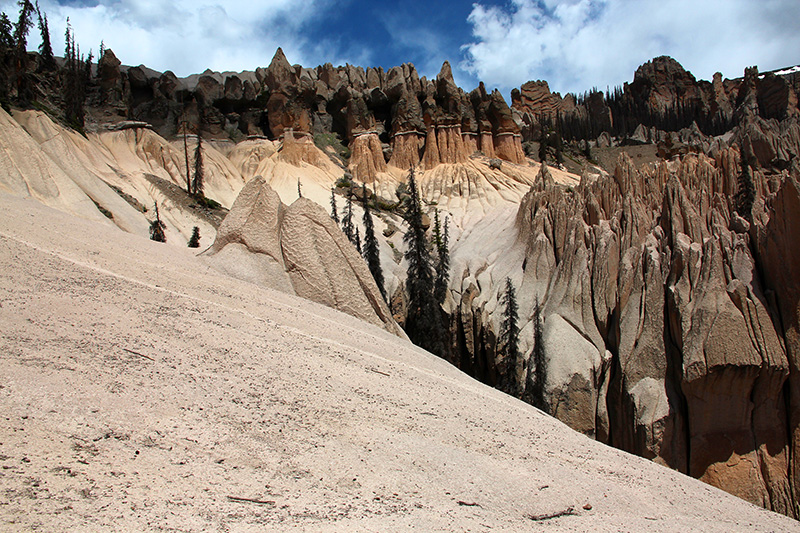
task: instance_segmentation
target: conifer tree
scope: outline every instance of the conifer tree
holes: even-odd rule
[[[298,198],[302,198],[303,196],[302,197],[301,183],[299,177],[297,180],[297,186]]]
[[[503,305],[503,318],[500,330],[499,341],[504,357],[504,367],[501,378],[500,389],[513,396],[517,396],[519,392],[516,370],[519,356],[518,346],[519,342],[518,309],[514,287],[511,281],[507,276],[504,292],[499,304]]]
[[[166,243],[166,237],[165,232],[166,226],[160,218],[157,202],[155,202],[155,211],[156,219],[151,223],[150,228],[150,238],[155,241],[160,242]]]
[[[331,206],[331,217],[337,225],[341,222],[340,221],[337,210],[337,206],[335,196],[335,190],[332,186],[331,191],[331,198],[330,202]]]
[[[27,50],[27,37],[29,32],[33,25],[32,17],[35,9],[29,0],[19,0],[20,11],[18,21],[15,26],[13,40],[19,57],[23,57]]]
[[[0,47],[9,49],[13,47],[14,42],[12,32],[12,25],[8,17],[5,12],[0,13]]]
[[[364,184],[364,192],[362,196],[364,213],[362,218],[365,229],[363,254],[369,269],[384,300],[387,301],[384,285],[385,283],[380,261],[379,245],[374,232],[374,225],[366,191],[366,187]],[[335,215],[335,204],[332,197],[333,211]]]
[[[202,136],[198,133],[198,140],[194,155],[194,175],[192,181],[191,194],[197,198],[204,198],[204,169],[202,143]]]
[[[532,405],[544,411],[548,411],[544,399],[544,395],[547,376],[547,372],[545,360],[545,353],[543,341],[543,332],[540,306],[537,298],[534,303],[533,314],[532,318],[534,331],[534,344],[533,351],[529,359],[526,377],[526,385],[523,400]]]
[[[65,116],[68,122],[80,129],[84,127],[84,104],[87,84],[85,63],[79,49],[75,44],[73,30],[67,17],[67,28],[65,34],[65,78],[62,86]]]
[[[353,242],[359,254],[359,255],[363,255],[362,251],[360,234],[359,229],[356,225],[355,230],[354,240]]]
[[[188,247],[193,248],[199,248],[200,244],[200,236],[199,227],[195,226],[193,229],[192,234],[188,243]]]
[[[342,230],[345,234],[350,242],[354,242],[354,228],[352,218],[352,195],[348,194],[344,213],[341,221],[342,225]]]
[[[51,44],[47,16],[40,9],[37,0],[36,7],[35,5],[38,17],[38,25],[41,36],[41,43],[39,47],[40,54],[44,68],[51,70],[56,69],[56,64],[54,55]]]
[[[753,180],[749,162],[743,162],[742,167],[742,171],[738,179],[738,188],[736,196],[736,210],[738,214],[747,220],[752,222],[752,207],[755,200],[755,186]]]
[[[442,231],[439,216],[438,208],[435,212],[434,237],[437,250],[437,260],[435,266],[434,297],[438,304],[443,304],[446,297],[448,284],[450,275],[450,265],[448,244],[449,236],[449,217],[445,217],[444,228]]]
[[[439,356],[445,356],[445,332],[440,310],[440,306],[436,303],[433,293],[434,285],[434,275],[422,221],[421,206],[413,169],[410,170],[408,186],[409,194],[406,221],[409,227],[404,236],[406,247],[405,258],[408,264],[406,283],[406,290],[408,298],[408,309],[405,327],[410,339],[419,346]]]

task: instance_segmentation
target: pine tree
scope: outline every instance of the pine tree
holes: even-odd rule
[[[195,226],[193,229],[192,234],[188,243],[188,247],[193,248],[199,248],[200,244],[200,236],[199,227]]]
[[[518,309],[514,287],[510,279],[506,277],[505,291],[499,303],[504,306],[498,345],[502,348],[504,363],[500,386],[501,390],[513,396],[517,396],[519,392],[516,370],[519,357],[518,346],[519,342]]]
[[[409,195],[406,221],[409,227],[404,236],[406,247],[405,258],[408,264],[406,283],[406,290],[408,298],[408,309],[405,327],[410,339],[419,346],[439,356],[445,356],[445,332],[440,309],[433,296],[434,282],[434,275],[422,221],[421,205],[413,170],[411,169],[408,182]]]
[[[47,16],[40,9],[37,0],[36,9],[38,17],[38,25],[40,32],[42,41],[39,47],[40,56],[41,56],[44,68],[51,70],[56,69],[56,63],[51,44]]]
[[[742,171],[738,179],[738,189],[735,200],[736,202],[736,210],[738,214],[747,220],[752,222],[752,208],[755,198],[756,193],[749,162],[743,162],[742,167]]]
[[[543,340],[543,332],[540,306],[537,298],[534,303],[533,314],[532,318],[534,331],[534,347],[528,362],[525,392],[523,398],[524,401],[544,411],[547,411],[547,406],[544,399],[545,388],[547,377],[547,373]]]
[[[105,41],[101,40],[98,57],[97,66],[98,74],[103,64],[103,60],[105,53],[105,47],[104,42]]]
[[[352,195],[348,193],[344,214],[341,222],[342,226],[342,230],[345,234],[350,242],[354,242],[354,228],[352,220]]]
[[[374,225],[366,191],[366,187],[364,184],[363,205],[364,213],[362,218],[365,229],[363,254],[369,269],[384,300],[387,301],[384,285],[384,278],[380,262],[379,244],[374,233]],[[333,212],[335,216],[335,203],[332,195]]]
[[[5,12],[0,14],[0,47],[9,49],[13,47],[14,41],[12,33],[12,25],[8,17]]]
[[[360,236],[359,229],[356,225],[355,230],[354,240],[353,242],[360,256],[362,253],[361,240]]]
[[[192,180],[191,194],[197,198],[204,198],[204,169],[202,143],[202,136],[198,133],[198,140],[194,155],[194,176]]]
[[[157,202],[155,204],[155,211],[156,219],[152,222],[150,226],[150,239],[159,242],[166,243],[166,237],[165,232],[166,226],[160,218]]]
[[[29,32],[33,25],[32,17],[35,9],[29,0],[19,0],[20,12],[18,20],[15,26],[13,38],[15,47],[19,57],[24,56],[27,50],[27,37]]]
[[[297,186],[298,198],[302,198],[303,196],[302,197],[301,183],[299,177],[297,180]]]
[[[441,305],[445,301],[450,274],[450,265],[448,244],[449,236],[449,217],[446,217],[444,224],[444,229],[441,228],[438,208],[435,212],[434,236],[437,252],[437,259],[435,267],[434,296],[437,303]]]
[[[65,35],[65,78],[62,85],[65,117],[75,128],[82,129],[84,125],[84,104],[88,82],[86,78],[86,65],[75,42],[73,32],[68,17]]]
[[[330,201],[331,207],[331,217],[337,225],[341,222],[340,221],[337,210],[337,206],[335,196],[335,190],[332,186],[331,191],[331,197]]]

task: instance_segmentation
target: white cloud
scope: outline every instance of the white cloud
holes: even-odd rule
[[[124,64],[135,65],[142,64],[159,71],[171,69],[180,76],[201,72],[207,68],[215,70],[253,70],[259,66],[267,66],[278,46],[282,47],[290,62],[301,63],[309,59],[304,54],[306,43],[301,26],[321,11],[321,6],[329,4],[331,0],[308,0],[301,2],[290,0],[263,0],[252,2],[241,2],[229,0],[180,0],[169,2],[153,0],[121,0],[85,5],[78,3],[62,5],[50,0],[40,0],[41,7],[48,17],[53,48],[57,55],[63,54],[63,36],[68,16],[83,53],[92,48],[96,55],[101,39]],[[18,9],[15,1],[0,0],[0,9],[8,14],[10,19],[15,20]],[[34,48],[39,42],[38,31],[32,30],[29,40],[29,48]]]
[[[595,86],[602,89],[630,81],[636,67],[658,55],[670,55],[700,79],[710,79],[717,70],[730,78],[742,76],[744,67],[757,64],[763,71],[800,63],[800,34],[797,30],[797,22],[800,18],[800,2],[794,0],[512,0],[508,7],[486,6],[476,2],[468,19],[473,29],[473,41],[463,46],[466,58],[459,66],[486,82],[487,86],[509,89],[532,79],[546,79],[554,91],[581,92]]]

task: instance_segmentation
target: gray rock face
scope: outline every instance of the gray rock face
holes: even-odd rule
[[[623,154],[613,175],[584,180],[576,191],[554,184],[545,170],[521,203],[516,221],[519,242],[525,247],[522,287],[536,295],[542,307],[547,375],[544,403],[551,414],[587,435],[697,477],[751,502],[797,517],[797,470],[792,470],[800,429],[800,407],[794,407],[798,345],[800,282],[792,265],[800,264],[800,234],[789,228],[800,224],[800,186],[788,171],[768,179],[756,171],[757,200],[752,225],[732,211],[741,165],[737,149],[722,148],[715,159],[689,153],[679,160],[639,169]],[[496,348],[488,341],[497,335],[465,299],[451,329],[465,332],[485,327],[459,348],[462,368],[485,357],[484,368],[492,368],[502,357],[482,354]],[[520,306],[520,317],[531,317],[530,301]],[[465,290],[463,298],[475,299]],[[771,181],[783,183],[777,190]]]
[[[300,198],[288,207],[283,205],[278,195],[259,175],[245,185],[219,229],[214,244],[205,254],[216,268],[241,279],[300,296],[342,311],[404,337],[403,332],[395,322],[374,281],[364,260],[322,207],[308,199]]]

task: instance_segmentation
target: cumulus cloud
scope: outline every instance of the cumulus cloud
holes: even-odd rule
[[[459,66],[492,86],[507,90],[532,79],[545,79],[550,83],[551,89],[564,92],[581,92],[595,86],[602,89],[629,81],[639,65],[659,55],[671,55],[698,78],[710,79],[717,70],[730,78],[741,76],[745,66],[758,65],[762,71],[800,63],[800,34],[797,30],[797,22],[800,18],[800,3],[795,0],[592,0],[512,0],[502,7],[475,3],[467,21],[472,25],[473,41],[463,46],[465,58]]]
[[[171,69],[180,76],[201,72],[207,68],[215,70],[249,70],[268,65],[277,47],[281,46],[291,62],[303,62],[309,59],[304,52],[307,42],[301,29],[303,24],[319,14],[332,0],[262,0],[255,2],[242,2],[230,0],[180,0],[169,2],[161,0],[117,0],[109,2],[58,2],[50,0],[40,0],[40,6],[48,16],[54,51],[59,55],[63,53],[63,34],[68,16],[83,53],[93,49],[96,55],[101,40],[126,64],[142,64],[159,71]],[[15,1],[1,0],[0,7],[13,21],[18,11]],[[30,47],[37,45],[38,31],[33,30],[29,42]]]

